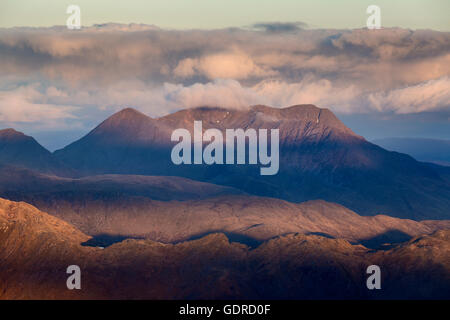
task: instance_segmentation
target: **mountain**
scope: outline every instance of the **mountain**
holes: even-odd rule
[[[332,239],[316,235],[289,234],[266,241],[253,250],[244,245],[232,242],[223,234],[211,234],[199,239],[176,244],[164,244],[149,240],[127,240],[103,249],[80,245],[90,238],[67,223],[45,213],[28,204],[0,199],[0,295],[0,299],[448,299],[450,280],[450,232],[442,230],[429,235],[416,237],[389,250],[378,251],[370,250],[360,245],[352,245],[343,239]],[[366,290],[366,267],[372,264],[379,265],[382,271],[382,290]],[[81,290],[66,290],[67,266],[76,264],[81,268]]]
[[[104,175],[73,179],[56,177],[33,172],[29,170],[9,167],[0,168],[0,196],[13,200],[24,201],[73,225],[85,233],[94,237],[88,244],[105,246],[127,238],[149,239],[166,243],[176,243],[218,232],[226,234],[231,240],[254,246],[266,240],[289,233],[314,234],[343,239],[373,248],[405,241],[417,235],[428,234],[440,229],[450,229],[450,220],[431,220],[419,222],[380,215],[369,217],[363,217],[340,205],[319,200],[313,200],[302,203],[292,203],[278,199],[250,196],[232,188],[194,181],[185,178],[157,176]]]
[[[11,165],[34,169],[42,172],[63,175],[69,175],[73,173],[73,171],[64,165],[57,159],[48,150],[43,147],[33,138],[13,129],[12,128],[0,130],[0,164]]]
[[[388,150],[400,152],[408,154],[420,161],[425,161],[443,165],[450,166],[450,140],[433,139],[425,138],[384,138],[375,140],[372,142]]]
[[[132,109],[125,109],[107,119],[83,138],[56,152],[55,157],[74,168],[82,175],[113,174],[131,174],[177,176],[233,187],[255,195],[278,198],[296,202],[318,199],[339,203],[363,215],[384,214],[397,217],[419,220],[428,219],[450,219],[450,172],[441,167],[418,162],[408,155],[388,151],[367,141],[350,130],[330,111],[310,105],[298,105],[282,109],[256,106],[243,110],[232,110],[205,107],[184,110],[159,118],[154,119]],[[171,161],[171,150],[175,143],[170,141],[171,133],[178,128],[185,128],[193,132],[193,120],[202,120],[203,129],[216,128],[223,132],[228,128],[280,129],[280,170],[276,176],[260,176],[260,165],[174,165]]]
[[[60,150],[54,151],[57,157],[87,175],[98,173],[132,173],[146,174],[177,171],[177,167],[172,165],[170,159],[170,151],[175,144],[169,140],[174,129],[181,128],[187,128],[193,135],[193,124],[195,120],[203,120],[203,129],[216,128],[223,131],[228,128],[280,128],[280,140],[289,145],[298,145],[304,142],[317,142],[323,139],[333,140],[346,139],[363,139],[354,134],[327,109],[320,109],[310,105],[303,105],[282,109],[278,109],[261,106],[256,106],[244,111],[205,107],[183,110],[161,118],[153,119],[131,108],[124,109],[110,117],[81,139]],[[188,168],[200,174],[205,170],[205,166],[195,166],[201,169]],[[180,170],[181,174],[187,170]]]
[[[168,172],[167,168],[170,164],[167,158],[167,151],[170,155],[168,142],[171,134],[170,129],[147,116],[131,108],[127,108],[115,114],[103,122],[93,130],[89,134],[65,148],[54,152],[58,159],[74,168],[83,175],[89,175],[105,173],[126,174],[147,174],[159,172],[163,175]]]

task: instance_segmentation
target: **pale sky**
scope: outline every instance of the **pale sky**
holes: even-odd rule
[[[450,31],[450,20],[448,15],[450,11],[450,0],[444,0],[316,0],[312,1],[292,0],[171,0],[129,0],[125,1],[95,0],[0,0],[0,27],[27,26],[43,26],[64,25],[67,18],[66,9],[69,4],[80,5],[82,17],[82,25],[87,26],[94,24],[110,22],[129,23],[141,23],[152,24],[165,28],[187,29],[194,28],[208,29],[230,27],[241,27],[257,22],[288,22],[301,21],[306,23],[313,28],[357,28],[364,27],[367,16],[365,11],[368,5],[378,5],[381,9],[383,27],[399,27],[415,29],[431,29],[443,31]]]

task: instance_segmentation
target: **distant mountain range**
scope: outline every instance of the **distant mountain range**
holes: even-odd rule
[[[450,166],[450,140],[422,138],[384,138],[375,140],[372,142],[388,150],[400,152],[408,154],[420,161],[425,161],[447,166]]]
[[[344,239],[333,239],[317,235],[287,234],[264,242],[257,248],[252,250],[245,245],[230,241],[224,234],[216,233],[194,240],[176,244],[164,244],[148,240],[126,240],[103,249],[80,245],[89,241],[90,237],[64,221],[40,211],[31,205],[0,199],[0,299],[448,299],[449,277],[450,230],[440,230],[430,235],[420,236],[391,249],[378,251],[368,249],[360,245],[352,245]],[[382,290],[366,290],[366,268],[372,264],[380,266],[382,273]],[[73,264],[80,266],[82,274],[81,290],[66,290],[66,268]]]
[[[176,176],[233,188],[243,193],[298,202],[317,199],[338,203],[363,215],[385,214],[395,217],[419,220],[430,219],[450,219],[450,170],[444,167],[419,162],[407,155],[388,151],[367,141],[350,130],[330,111],[310,105],[299,105],[282,109],[258,106],[243,110],[232,110],[207,107],[183,110],[164,117],[153,119],[133,109],[125,109],[108,118],[83,138],[52,154],[38,148],[35,141],[29,146],[16,146],[24,153],[10,155],[0,162],[9,165],[18,165],[45,173],[55,174],[61,172],[61,165],[66,169],[58,176],[75,177],[109,174],[132,175]],[[184,127],[192,132],[194,120],[202,120],[204,129],[215,128],[223,131],[228,128],[280,129],[280,169],[278,174],[273,176],[260,176],[258,165],[174,165],[170,158],[171,149],[175,143],[170,141],[172,130]],[[32,160],[44,152],[51,165],[37,164]]]

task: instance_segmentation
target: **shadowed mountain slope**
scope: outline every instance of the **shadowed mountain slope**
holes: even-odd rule
[[[58,160],[46,149],[39,144],[35,139],[13,129],[4,129],[0,131],[0,165],[14,165],[37,170],[42,172],[60,175],[69,175],[73,174],[73,171]]]

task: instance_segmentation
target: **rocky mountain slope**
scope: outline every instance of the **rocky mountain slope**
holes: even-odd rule
[[[365,298],[393,298],[448,299],[450,280],[450,234],[448,230],[435,232],[431,235],[418,237],[389,250],[381,251],[370,250],[360,245],[352,245],[343,239],[332,239],[315,235],[288,234],[265,242],[253,250],[242,244],[231,242],[224,234],[212,234],[197,240],[174,244],[164,244],[148,240],[127,240],[104,249],[88,247],[79,244],[90,238],[69,224],[42,212],[27,204],[0,199],[0,299],[209,299],[239,298],[248,299],[266,298],[270,299]],[[382,271],[382,290],[370,291],[365,287],[367,265],[378,264]],[[73,264],[81,266],[82,290],[66,290],[66,267]]]

